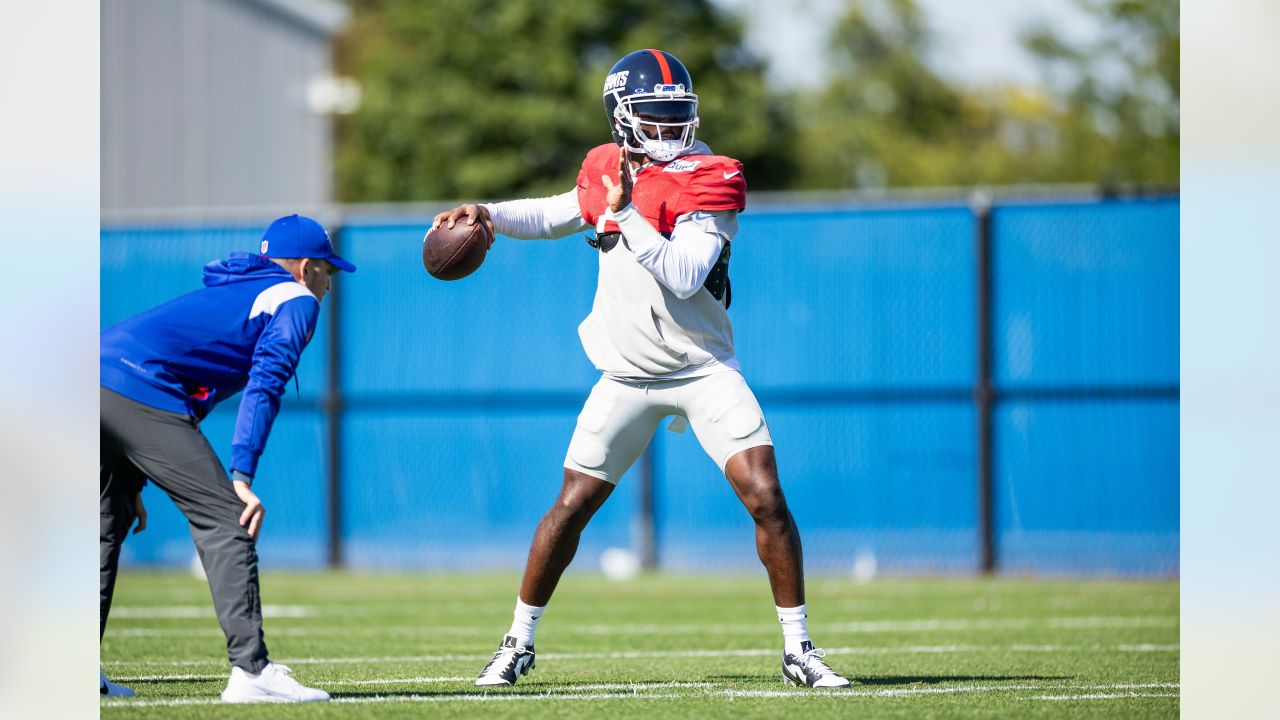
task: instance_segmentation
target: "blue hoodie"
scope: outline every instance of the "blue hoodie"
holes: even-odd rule
[[[283,268],[261,256],[233,252],[227,259],[209,263],[203,270],[205,287],[103,329],[101,334],[100,385],[145,405],[202,419],[218,403],[244,390],[233,435],[231,469],[253,476],[280,405],[280,399],[315,328],[320,307],[316,297]]]

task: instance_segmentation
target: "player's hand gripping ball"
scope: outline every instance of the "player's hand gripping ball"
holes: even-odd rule
[[[443,280],[456,280],[466,277],[479,268],[494,240],[493,224],[485,207],[473,204],[468,204],[438,214],[423,241],[422,258],[424,267],[433,277]]]

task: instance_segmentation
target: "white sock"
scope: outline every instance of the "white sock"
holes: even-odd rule
[[[518,643],[525,646],[533,645],[536,627],[545,609],[545,606],[539,607],[526,604],[518,596],[515,608],[513,623],[507,634],[515,638]]]
[[[802,644],[810,641],[807,626],[807,612],[806,605],[802,605],[792,608],[776,607],[778,618],[782,626],[784,638],[784,651],[793,655],[799,655],[803,653]]]

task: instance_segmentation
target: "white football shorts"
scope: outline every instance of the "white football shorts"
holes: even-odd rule
[[[648,382],[626,382],[604,377],[595,385],[580,414],[564,463],[565,467],[616,484],[648,445],[661,421],[668,416],[676,416],[670,428],[679,433],[690,424],[703,449],[723,472],[730,457],[747,448],[774,444],[757,400],[739,371],[727,370],[709,375],[676,380]]]

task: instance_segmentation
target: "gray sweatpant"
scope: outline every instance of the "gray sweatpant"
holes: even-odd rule
[[[101,418],[100,495],[100,633],[105,630],[117,572],[121,546],[135,519],[134,497],[147,477],[168,495],[186,517],[207,576],[218,620],[227,638],[228,656],[232,664],[255,674],[267,664],[267,650],[263,636],[255,543],[238,521],[245,505],[236,497],[224,469],[194,418],[149,407],[100,387]]]

